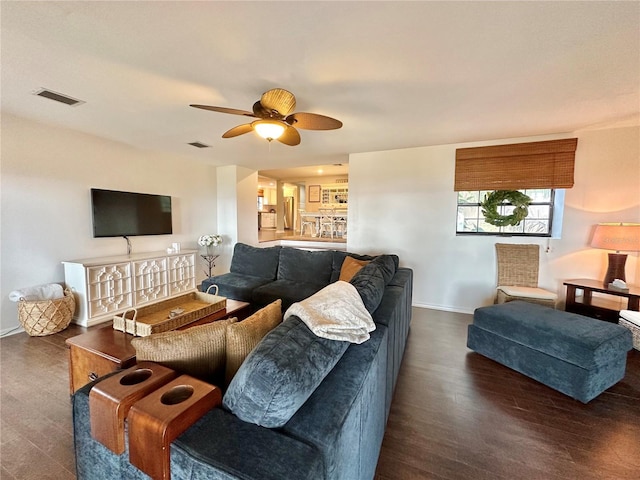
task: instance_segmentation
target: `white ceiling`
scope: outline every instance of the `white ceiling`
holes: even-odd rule
[[[1,2],[1,111],[82,131],[135,146],[189,156],[214,165],[236,164],[265,171],[310,165],[346,163],[351,153],[562,132],[638,118],[640,107],[640,2],[240,2],[88,2]],[[302,145],[291,147],[275,142],[270,146],[252,134],[222,140],[222,133],[248,118],[189,108],[190,102],[249,110],[264,91],[276,87],[288,89],[297,96],[297,111],[315,112],[342,120],[345,127],[334,131],[301,131]],[[86,101],[82,106],[70,107],[30,94],[42,87]],[[196,140],[212,146],[199,150],[186,144]]]

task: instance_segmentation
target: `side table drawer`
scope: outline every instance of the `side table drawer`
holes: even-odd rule
[[[619,315],[618,311],[592,305],[587,305],[577,302],[572,305],[565,307],[567,312],[575,313],[590,317],[609,322],[616,323],[618,322]]]
[[[69,349],[70,391],[73,393],[85,385],[102,376],[117,370],[128,368],[136,363],[134,357],[127,361],[121,362],[110,359],[93,352],[80,348],[71,345]]]

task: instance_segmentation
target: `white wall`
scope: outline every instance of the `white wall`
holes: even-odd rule
[[[493,303],[496,275],[494,246],[495,242],[536,243],[541,244],[540,286],[551,289],[564,296],[563,280],[574,278],[603,278],[606,270],[606,252],[588,247],[592,227],[597,223],[615,221],[640,222],[640,127],[628,127],[608,130],[584,131],[566,134],[406,149],[349,155],[349,225],[348,250],[361,253],[397,252],[402,264],[414,269],[414,305],[471,313],[475,307]],[[576,155],[575,186],[567,191],[562,238],[550,240],[539,238],[455,236],[456,196],[453,187],[456,148],[574,137],[579,137]],[[640,266],[636,254],[630,254],[627,263],[627,282],[640,284]],[[543,253],[548,245],[552,248],[549,253]]]
[[[640,127],[627,127],[556,135],[356,154],[350,156],[348,251],[363,253],[397,252],[403,264],[415,269],[414,301],[416,305],[470,313],[477,306],[492,303],[495,285],[495,242],[539,243],[544,251],[548,243],[553,251],[541,254],[540,285],[563,294],[562,280],[570,278],[604,278],[607,260],[606,252],[588,247],[591,231],[595,223],[615,221],[640,222]],[[8,300],[9,291],[20,287],[64,280],[62,260],[126,253],[124,239],[92,239],[89,188],[94,187],[171,195],[174,203],[174,236],[132,237],[134,252],[162,250],[176,240],[186,248],[196,248],[199,235],[219,232],[225,239],[215,273],[227,271],[232,246],[237,241],[257,245],[256,191],[257,172],[236,166],[213,168],[184,158],[133,149],[126,145],[2,114],[0,277],[0,334],[18,327],[16,305]],[[456,195],[453,191],[455,148],[562,138],[577,136],[579,140],[576,155],[575,187],[567,191],[562,239],[554,240],[463,236],[455,236]],[[629,254],[626,271],[628,283],[640,284],[640,263],[636,254]],[[198,280],[204,278],[204,265],[199,263]]]
[[[186,158],[154,152],[137,150],[129,146],[69,130],[36,123],[3,113],[2,117],[1,176],[1,216],[0,333],[6,333],[18,326],[16,304],[8,300],[9,292],[17,288],[51,282],[64,282],[64,276],[61,261],[82,258],[126,254],[126,241],[121,238],[92,238],[90,187],[168,195],[172,196],[174,235],[131,237],[134,252],[165,250],[173,242],[181,242],[183,248],[197,248],[197,238],[204,233],[215,233],[217,229],[216,190],[216,169]],[[195,270],[200,281],[204,276],[202,264]]]
[[[258,179],[257,171],[234,165],[218,167],[217,178],[218,206],[218,230],[214,232],[223,236],[223,244],[218,248],[218,252],[221,256],[216,260],[216,273],[228,272],[235,243],[240,242],[258,246],[258,228],[256,202],[256,195]]]

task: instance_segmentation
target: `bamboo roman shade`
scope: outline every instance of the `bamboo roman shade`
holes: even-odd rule
[[[574,162],[578,138],[494,146],[456,149],[456,159],[454,191],[491,190],[514,190],[540,188],[571,188],[574,183]]]

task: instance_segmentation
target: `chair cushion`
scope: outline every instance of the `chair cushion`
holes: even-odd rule
[[[640,327],[640,312],[628,310],[623,310],[619,312],[620,317],[630,322],[639,327]]]
[[[180,372],[185,373],[213,384],[221,385],[224,380],[226,357],[226,327],[238,321],[235,317],[185,329],[154,334],[144,337],[132,338],[131,343],[136,351],[136,357],[138,361],[154,361]]]
[[[530,298],[552,300],[557,300],[558,297],[557,294],[551,292],[540,288],[527,287],[513,286],[500,286],[497,288],[507,295],[515,297]]]
[[[281,300],[276,301],[258,311],[254,314],[242,321],[234,323],[228,326],[226,330],[226,372],[225,376],[226,384],[230,383],[240,366],[248,355],[258,344],[267,333],[281,323],[282,319]]]
[[[282,427],[299,409],[340,359],[350,343],[330,340],[315,336],[298,317],[292,316],[268,333],[248,356],[231,382],[223,399],[223,405],[239,418],[244,421],[270,428]]]

